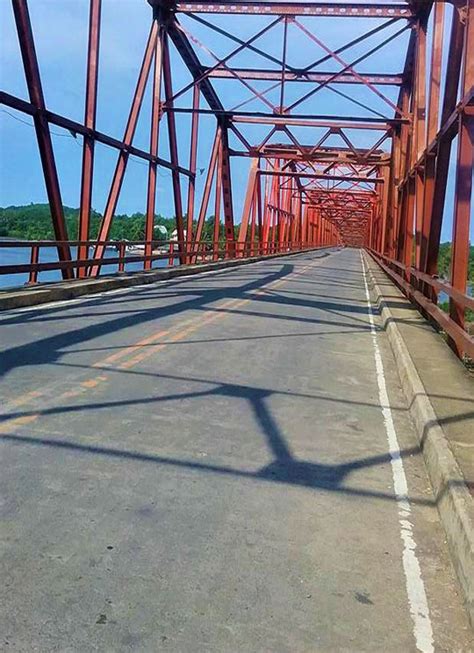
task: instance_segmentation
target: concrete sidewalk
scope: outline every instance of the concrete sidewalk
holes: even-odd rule
[[[447,345],[443,337],[428,323],[371,258],[370,266],[382,294],[374,298],[378,305],[383,300],[388,307],[412,359],[428,396],[463,474],[468,487],[474,492],[474,376],[459,360]]]
[[[403,387],[417,431],[439,510],[447,535],[454,563],[463,588],[472,624],[474,621],[474,377],[453,353],[443,338],[420,314],[396,287],[371,257],[366,254],[365,259],[370,270],[374,298],[393,349]]]

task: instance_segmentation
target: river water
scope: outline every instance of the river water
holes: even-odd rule
[[[30,248],[26,247],[10,248],[0,247],[0,265],[13,265],[28,264],[30,261]],[[0,288],[5,288],[25,285],[28,280],[28,274],[0,275]],[[38,278],[38,282],[47,282],[60,281],[62,277],[60,269],[48,271],[40,272]],[[58,260],[57,255],[57,250],[54,248],[44,248],[40,250],[40,262],[53,262]],[[138,261],[126,264],[125,270],[128,272],[143,270],[143,262]],[[103,275],[116,273],[118,267],[116,263],[112,265],[103,265],[101,269],[101,274]],[[153,261],[152,265],[154,268],[161,267],[166,267],[168,264],[168,258]],[[118,253],[114,250],[106,250],[105,254],[105,258],[111,258],[118,257]],[[441,292],[438,299],[440,303],[448,301],[448,297],[445,293]],[[468,285],[468,294],[472,296],[473,292],[473,285]],[[77,248],[71,247],[73,258]]]
[[[16,247],[12,248],[0,247],[0,265],[18,265],[30,263],[30,247]],[[28,273],[23,274],[0,275],[0,288],[5,288],[25,285],[28,280]],[[40,263],[55,262],[58,260],[56,248],[45,248],[40,249]],[[38,282],[47,282],[60,281],[62,277],[60,270],[52,270],[39,273]],[[143,270],[143,261],[138,261],[126,264],[125,269],[127,272]],[[101,275],[112,274],[117,272],[118,265],[116,263],[111,265],[103,265],[101,269]],[[153,268],[160,267],[166,267],[168,264],[168,258],[152,261]],[[117,258],[119,253],[114,250],[106,250],[105,254],[105,258]],[[71,247],[73,259],[77,248]]]

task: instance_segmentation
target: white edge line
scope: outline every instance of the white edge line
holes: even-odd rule
[[[414,537],[412,524],[410,520],[411,508],[408,496],[408,486],[396,431],[390,406],[381,353],[379,348],[367,280],[365,263],[361,251],[360,253],[370,327],[374,352],[375,364],[381,409],[389,447],[394,490],[397,504],[401,538],[403,543],[403,565],[410,612],[413,622],[413,631],[416,643],[417,649],[423,653],[434,653],[432,624],[430,618],[428,603],[420,566],[416,553],[416,543]]]

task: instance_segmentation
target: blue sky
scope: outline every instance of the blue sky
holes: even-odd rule
[[[83,121],[88,12],[88,0],[36,0],[29,3],[47,108],[78,121]],[[103,0],[97,128],[118,138],[122,136],[150,24],[151,10],[146,0]],[[3,106],[0,115],[0,206],[47,201],[31,119]],[[0,0],[1,77],[3,90],[28,100],[10,1]],[[82,150],[81,137],[75,139],[66,131],[53,126],[53,139],[64,204],[78,207]],[[300,21],[332,49],[379,24],[377,19],[304,19]],[[146,163],[131,158],[116,212],[145,211],[147,175]],[[97,144],[93,204],[96,210],[103,211],[117,155],[113,149]],[[324,89],[298,109],[303,113],[371,115],[328,89]],[[397,73],[402,70],[408,35],[406,31],[392,46],[382,50],[357,67],[358,72],[382,71]],[[326,53],[310,40],[294,25],[289,25],[288,62],[294,66],[304,65]],[[241,38],[249,37],[273,19],[266,17],[208,16],[207,20],[226,29],[232,28]],[[181,23],[220,58],[235,48],[236,44],[184,16]],[[248,171],[248,160],[235,159],[232,165],[235,219],[239,222]],[[215,80],[215,86],[227,107],[232,107],[252,96],[238,81]],[[369,103],[373,109],[388,116],[394,115],[392,109],[367,89],[340,85],[335,87],[360,102]],[[206,168],[215,125],[213,117],[202,117],[199,137],[198,168]],[[157,212],[167,216],[173,214],[170,173],[161,169],[157,189]],[[145,96],[134,144],[144,149],[148,148],[150,116],[150,84]],[[281,24],[254,43],[268,54],[281,57]],[[177,121],[181,163],[187,165],[189,145],[190,119],[179,115]],[[230,60],[235,66],[273,68],[271,62],[247,51]],[[190,76],[176,52],[172,52],[174,89],[178,90],[189,82]],[[347,61],[351,61],[384,38],[384,32],[340,55]],[[315,129],[295,128],[293,133],[303,143],[313,144],[322,134]],[[357,146],[370,146],[379,135],[347,131]],[[289,104],[308,89],[309,85],[287,84],[285,103]],[[449,239],[452,208],[452,180],[450,180],[443,239]],[[241,131],[250,139],[257,143],[267,132],[260,127],[243,126]],[[165,126],[160,137],[160,155],[169,158]],[[208,66],[215,62],[208,52],[196,46],[199,57]],[[252,100],[244,109],[269,110],[260,100]],[[333,71],[340,69],[339,63],[328,61],[318,70]],[[190,91],[177,101],[179,106],[191,106]],[[393,102],[396,98],[398,90],[385,87],[384,92]],[[278,103],[279,91],[275,90],[266,96],[273,103]],[[271,85],[267,82],[252,82],[259,92]],[[387,30],[386,36],[401,28],[401,21]],[[203,174],[198,180],[198,201],[201,193]],[[186,183],[183,179],[184,199],[186,195]],[[275,140],[284,140],[280,134]],[[240,149],[237,141],[231,143]]]

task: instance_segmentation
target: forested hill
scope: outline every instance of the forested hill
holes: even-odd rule
[[[55,239],[48,204],[31,204],[23,206],[12,206],[0,209],[0,237],[6,237],[31,240],[40,239]],[[145,215],[141,213],[135,213],[130,216],[126,214],[115,215],[111,228],[110,239],[142,240],[144,236]],[[441,243],[439,255],[439,276],[448,277],[451,255],[451,243]],[[69,237],[73,239],[77,238],[79,209],[64,207]],[[93,210],[91,216],[91,239],[96,238],[102,215]],[[158,215],[155,219],[155,224],[165,225],[169,235],[174,230],[175,224],[174,218],[168,218]],[[206,223],[203,233],[203,239],[212,238],[212,234],[214,218],[212,216]],[[474,283],[474,246],[470,246],[469,280]],[[157,241],[161,238],[157,235]]]
[[[23,206],[12,206],[0,209],[0,237],[6,237],[29,240],[42,239],[54,239],[54,233],[48,204],[32,204]],[[139,240],[144,238],[145,215],[141,213],[135,213],[130,216],[124,214],[115,216],[111,227],[110,239],[116,239]],[[77,240],[79,211],[80,210],[65,206],[64,211],[69,237]],[[102,215],[92,209],[91,216],[90,239],[96,239]],[[170,234],[175,226],[174,219],[156,216],[155,223],[165,225]]]
[[[442,244],[441,242],[438,259],[438,275],[443,278],[448,278],[451,259],[451,242],[446,242]],[[474,247],[472,244],[469,249],[469,256],[468,279],[472,284],[474,281]]]

